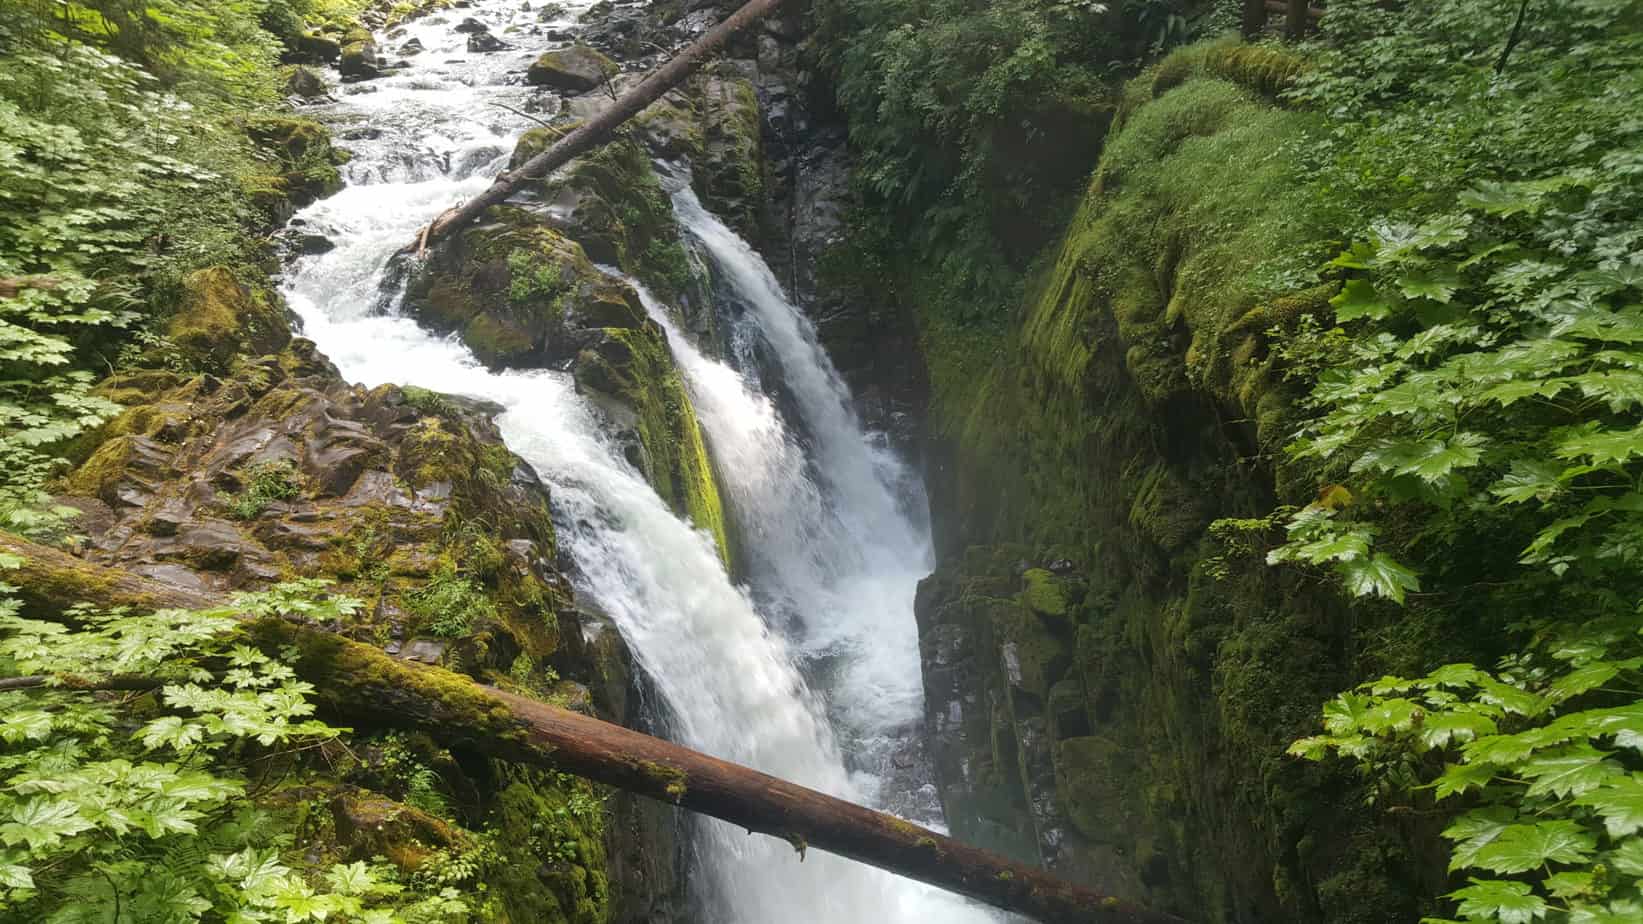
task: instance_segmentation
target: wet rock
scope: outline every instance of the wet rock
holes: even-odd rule
[[[420,39],[414,37],[402,45],[398,48],[398,54],[405,56],[413,56],[421,53],[426,49]]]
[[[596,88],[617,74],[619,68],[612,60],[591,47],[578,45],[566,49],[545,53],[532,64],[527,73],[527,83],[573,93],[585,92]]]
[[[336,245],[332,240],[323,234],[311,233],[304,233],[296,236],[294,240],[296,248],[301,254],[308,255],[322,254],[334,249]]]
[[[382,73],[381,64],[374,41],[367,39],[353,42],[343,47],[341,53],[339,69],[344,80],[366,80],[380,77]]]
[[[436,850],[457,847],[464,842],[458,831],[445,822],[416,808],[369,792],[356,791],[342,793],[331,801],[330,810],[338,841],[350,859],[367,861],[382,856],[406,871],[415,871]]]
[[[471,53],[490,53],[510,49],[512,46],[504,42],[488,32],[480,32],[469,36],[466,44],[467,50]]]
[[[306,99],[312,99],[324,96],[327,92],[327,87],[323,79],[313,72],[303,67],[297,67],[291,74],[287,80],[285,88],[286,93]]]
[[[293,62],[308,63],[331,63],[337,61],[341,53],[341,45],[336,39],[316,32],[307,32],[297,39],[295,53],[290,56]]]
[[[489,27],[484,23],[472,17],[465,17],[454,28],[455,32],[469,34],[476,34],[488,32]]]
[[[403,659],[429,664],[436,664],[440,663],[448,646],[446,642],[429,639],[417,639],[404,646],[399,655]]]

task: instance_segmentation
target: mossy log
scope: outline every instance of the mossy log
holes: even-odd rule
[[[649,75],[637,86],[617,99],[611,107],[589,119],[541,153],[533,157],[517,168],[503,173],[483,192],[457,207],[448,210],[423,229],[418,240],[408,244],[400,253],[421,253],[428,245],[445,237],[472,221],[489,208],[504,201],[524,182],[545,176],[577,156],[603,144],[617,128],[687,79],[739,31],[763,19],[782,4],[785,0],[750,0],[745,5]]]
[[[482,685],[453,672],[394,659],[379,649],[303,624],[273,618],[248,622],[247,632],[261,644],[299,651],[298,674],[316,686],[318,703],[330,714],[425,732],[449,745],[520,763],[549,767],[695,811],[790,842],[800,851],[813,846],[1046,922],[1066,924],[1177,924],[1181,920],[1057,879],[1040,870],[983,851],[908,822],[623,727]],[[213,603],[202,594],[110,569],[0,531],[0,553],[24,558],[22,570],[8,573],[29,611],[45,617],[75,602],[153,607],[199,607]]]

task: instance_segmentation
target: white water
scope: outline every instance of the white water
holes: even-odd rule
[[[296,264],[285,291],[305,331],[351,380],[370,384],[397,382],[493,400],[506,409],[498,421],[506,440],[551,485],[562,544],[577,564],[579,587],[614,619],[675,715],[674,735],[691,746],[858,802],[880,797],[873,774],[849,774],[823,705],[805,684],[786,641],[772,632],[748,592],[732,584],[706,535],[674,516],[603,431],[600,418],[562,373],[490,373],[459,344],[378,309],[388,256],[442,209],[481,188],[502,163],[523,121],[485,104],[498,99],[521,109],[533,91],[497,84],[543,46],[502,31],[506,23],[531,21],[514,0],[492,0],[410,28],[427,48],[404,73],[347,88],[323,116],[337,124],[356,120],[383,134],[354,144],[346,190],[305,210],[298,219],[333,236],[337,249]],[[746,543],[758,550],[759,575],[791,600],[804,627],[801,652],[839,655],[845,666],[825,690],[853,745],[879,743],[905,730],[919,712],[918,669],[910,596],[927,558],[922,528],[900,512],[893,489],[899,471],[889,457],[872,449],[849,412],[843,387],[772,279],[758,298],[763,263],[687,198],[678,204],[684,221],[759,306],[759,322],[804,413],[823,487],[806,478],[803,454],[772,405],[728,367],[706,360],[673,330],[674,345],[735,504],[761,532]],[[746,924],[985,921],[990,916],[940,892],[814,851],[802,865],[788,845],[712,822],[705,825],[706,921]],[[522,51],[470,56],[451,24],[471,14]],[[592,4],[572,1],[567,18]],[[390,53],[408,36],[384,43]]]

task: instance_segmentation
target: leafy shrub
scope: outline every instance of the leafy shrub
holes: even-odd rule
[[[849,122],[857,182],[874,213],[889,223],[888,242],[939,261],[956,291],[978,286],[995,299],[1016,285],[1022,265],[1062,226],[1100,146],[1120,69],[1145,49],[1134,11],[1087,0],[1014,0],[982,4],[959,0],[824,0],[815,4],[819,30],[830,57],[823,62],[835,76],[838,100]]]
[[[300,495],[301,489],[295,467],[288,459],[253,464],[248,467],[243,476],[244,488],[229,501],[229,513],[237,519],[246,520],[257,519],[273,502],[294,499]]]
[[[1483,650],[1512,650],[1492,672],[1456,663],[1414,681],[1387,677],[1324,708],[1326,734],[1295,745],[1304,757],[1345,756],[1377,782],[1377,799],[1436,797],[1465,807],[1445,836],[1454,842],[1450,867],[1474,878],[1450,895],[1464,920],[1492,922],[1636,920],[1643,853],[1634,821],[1640,762],[1638,603],[1643,595],[1643,291],[1643,127],[1635,103],[1643,89],[1643,13],[1637,4],[1599,0],[1533,7],[1512,40],[1519,3],[1489,0],[1385,8],[1366,0],[1331,3],[1324,34],[1287,98],[1330,115],[1336,129],[1313,150],[1312,208],[1355,240],[1327,268],[1341,283],[1333,328],[1314,324],[1287,331],[1280,352],[1298,378],[1316,381],[1307,404],[1314,415],[1290,447],[1291,458],[1312,469],[1325,499],[1288,516],[1288,539],[1270,559],[1331,567],[1352,594],[1401,603],[1418,592],[1423,609],[1454,613]]]
[[[411,592],[407,599],[412,611],[424,619],[420,630],[431,635],[443,637],[460,637],[469,633],[475,623],[497,617],[494,605],[476,580],[458,571],[456,566],[447,561],[441,565],[423,586]]]
[[[190,922],[220,920],[308,922],[344,917],[384,923],[409,920],[395,913],[392,897],[401,890],[366,863],[333,865],[314,881],[281,860],[288,841],[270,834],[267,819],[252,805],[253,783],[279,755],[332,739],[340,731],[312,718],[311,685],[297,679],[290,665],[234,640],[235,612],[283,612],[295,604],[312,614],[334,616],[358,607],[357,601],[324,596],[315,581],[245,597],[217,611],[137,613],[76,608],[60,622],[23,618],[11,588],[0,583],[0,676],[43,678],[43,686],[0,693],[0,771],[6,779],[0,797],[0,913],[9,920]],[[111,680],[142,677],[154,685],[152,690],[97,689]],[[0,569],[20,563],[0,555]]]
[[[153,328],[166,314],[181,277],[201,265],[246,263],[260,245],[246,231],[261,220],[239,180],[261,170],[233,114],[276,102],[276,41],[256,20],[267,3],[158,0],[143,2],[34,3],[11,0],[0,21],[0,201],[9,220],[0,224],[0,525],[38,532],[65,517],[39,489],[62,465],[57,448],[110,417],[118,407],[88,392],[95,376],[107,370],[127,332]]]

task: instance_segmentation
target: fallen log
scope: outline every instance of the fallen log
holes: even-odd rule
[[[685,80],[742,29],[761,20],[782,4],[785,0],[751,0],[647,77],[640,84],[618,98],[611,107],[599,113],[517,168],[499,175],[490,187],[475,197],[443,213],[419,232],[418,239],[407,244],[399,253],[422,253],[427,247],[470,223],[490,207],[505,201],[523,182],[545,176],[572,159],[605,143],[617,128]]]
[[[316,702],[329,714],[428,733],[443,743],[506,760],[554,768],[707,815],[787,841],[800,851],[815,847],[1051,924],[1182,924],[1180,920],[1056,878],[1043,871],[970,846],[911,823],[630,729],[492,688],[445,670],[397,660],[380,650],[298,622],[267,618],[246,623],[249,635],[266,646],[298,650],[297,674],[317,687]],[[0,531],[0,553],[23,558],[23,568],[6,572],[7,582],[17,586],[27,612],[45,619],[72,602],[141,607],[202,608],[221,603],[207,595],[98,565]],[[45,678],[19,678],[14,689],[40,685]],[[116,678],[117,689],[142,683],[138,678]]]

